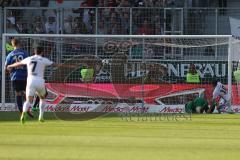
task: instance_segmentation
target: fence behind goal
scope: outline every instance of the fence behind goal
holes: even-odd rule
[[[237,69],[237,63],[239,59],[239,40],[233,38],[227,35],[219,36],[169,35],[100,35],[68,35],[36,34],[3,34],[3,48],[14,37],[20,39],[23,49],[27,51],[31,56],[33,53],[33,47],[37,44],[44,45],[44,55],[55,62],[63,64],[61,67],[55,68],[48,67],[45,74],[46,86],[49,92],[47,99],[46,111],[73,111],[120,112],[125,110],[151,112],[184,112],[184,105],[188,102],[196,97],[206,97],[210,102],[213,89],[211,84],[212,80],[217,78],[228,87],[229,93],[232,93],[232,104],[237,110],[240,103],[239,91],[237,83],[234,76]],[[1,110],[15,110],[15,105],[14,94],[11,87],[9,76],[4,73],[4,60],[7,54],[4,48],[2,55],[2,75]],[[201,80],[196,83],[189,83],[186,78],[189,68],[193,63]]]

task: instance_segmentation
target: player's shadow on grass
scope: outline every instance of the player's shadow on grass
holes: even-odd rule
[[[19,121],[20,119],[20,113],[18,112],[0,112],[0,122],[3,121]],[[47,112],[44,115],[45,119],[48,120],[57,120],[57,119],[54,114],[55,113]],[[28,117],[27,116],[27,121],[31,121],[34,120],[34,121],[38,119],[38,113],[34,113],[34,118]]]
[[[45,112],[44,114],[44,118],[46,121],[57,120],[64,120],[71,121],[82,120],[80,121],[94,119],[100,117],[119,117],[121,116],[117,113],[102,114],[97,116],[95,115],[97,114],[87,114],[79,116],[82,118],[76,117],[74,117],[67,113],[61,113],[57,116],[61,116],[63,118],[56,117],[56,113],[52,112]],[[0,123],[2,122],[11,121],[15,122],[20,120],[20,116],[19,112],[0,112]],[[37,121],[38,119],[38,113],[35,113],[33,118],[28,117],[27,121]]]

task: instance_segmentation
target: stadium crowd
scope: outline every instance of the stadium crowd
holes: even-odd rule
[[[80,0],[81,2],[81,6],[92,7],[175,7],[183,4],[183,1],[181,0],[180,1],[174,0]],[[29,7],[27,6],[34,7],[48,7],[49,5],[50,0],[39,0],[39,3],[32,3],[32,0],[0,0],[0,6],[7,7]],[[66,0],[54,0],[58,3],[62,3]]]
[[[154,9],[148,7],[175,7],[182,5],[182,1],[170,0],[98,0],[100,1],[92,0],[85,0],[80,3],[80,7],[75,9],[65,8],[61,10],[52,8],[46,9],[40,9],[36,10],[32,9],[7,9],[6,33],[43,33],[54,34],[58,33],[75,34],[147,34],[164,34],[164,14],[162,9]],[[33,7],[49,7],[49,0],[41,0],[40,3],[34,3],[30,0],[7,0],[0,3],[2,6]],[[57,15],[59,12],[63,12],[63,24],[60,23],[60,19]],[[172,14],[167,14],[166,22],[171,22]],[[165,30],[171,30],[171,24],[167,23]],[[59,4],[64,3],[64,0],[55,0]],[[131,14],[130,7],[134,7]],[[132,25],[130,25],[130,20],[132,17]],[[93,7],[101,7],[97,9]],[[141,8],[143,7],[147,7],[149,8]],[[98,18],[96,20],[96,14]]]

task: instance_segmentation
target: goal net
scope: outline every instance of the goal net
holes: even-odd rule
[[[210,100],[212,95],[212,80],[216,78],[225,84],[232,96],[232,105],[238,106],[240,100],[237,80],[235,76],[238,67],[239,53],[239,41],[231,36],[202,36],[164,35],[158,36],[136,35],[132,36],[128,35],[47,35],[4,34],[2,45],[4,49],[6,44],[10,42],[11,38],[19,38],[22,48],[32,55],[34,45],[39,44],[44,46],[44,56],[57,63],[64,64],[60,67],[56,68],[48,67],[45,74],[46,84],[49,93],[47,100],[46,111],[76,111],[83,112],[87,111],[106,112],[140,111],[147,112],[184,112],[184,107],[187,102],[197,97],[204,97]],[[2,110],[12,110],[15,101],[9,77],[4,71],[4,61],[8,53],[3,49],[2,54],[2,82],[1,102]],[[199,76],[199,80],[187,79],[187,74],[192,66],[194,66]],[[68,107],[62,107],[67,105],[68,103]]]

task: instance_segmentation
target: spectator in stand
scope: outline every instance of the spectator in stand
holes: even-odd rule
[[[13,10],[11,10],[7,12],[7,20],[8,20],[13,24],[15,25],[16,23],[16,18],[15,18]]]
[[[49,3],[49,0],[40,0],[40,7],[48,7]]]
[[[119,7],[131,7],[131,6],[128,0],[121,0],[121,1],[118,6]]]
[[[134,1],[130,1],[128,2],[132,5],[130,6],[141,7],[164,7],[166,5],[170,6],[174,4],[175,4],[175,0],[135,0],[137,1],[132,0]]]
[[[24,34],[30,33],[29,26],[28,28],[28,23],[27,22],[23,22],[22,25],[22,33],[26,33]]]
[[[31,0],[6,0],[7,2],[7,6],[14,7],[12,6],[17,7],[24,7],[29,5]]]
[[[128,1],[131,7],[134,7],[135,5],[135,0],[130,0]]]
[[[104,7],[108,7],[108,0],[103,0],[103,5]]]
[[[160,16],[158,15],[155,16],[153,21],[155,22],[154,27],[154,31],[155,35],[163,35],[164,33],[164,29],[162,25],[161,24]]]
[[[117,8],[121,2],[121,0],[115,0],[116,6]]]
[[[152,35],[153,34],[153,30],[152,29],[149,25],[148,21],[146,20],[145,19],[141,27],[138,29],[137,34],[142,35]]]
[[[174,0],[165,0],[165,7],[176,7],[176,1]]]
[[[29,29],[28,28],[27,23],[22,20],[18,20],[17,19],[16,26],[18,33],[22,33],[27,34],[29,33]]]
[[[51,0],[40,0],[40,7],[48,7],[49,5],[49,1]],[[42,9],[42,16],[45,17],[45,12],[48,11],[44,9],[43,11]]]
[[[101,34],[99,35],[103,34],[102,35],[108,33],[107,32],[106,27],[105,28],[104,20],[99,20],[98,23],[98,34]]]
[[[44,22],[41,16],[35,16],[33,22],[35,23],[39,22],[43,24],[45,24],[42,22]]]
[[[117,5],[116,0],[108,0],[108,7],[117,7]]]
[[[109,20],[111,16],[111,12],[109,8],[104,8],[99,10],[100,12],[98,13],[101,13],[103,18],[105,22],[105,26],[108,30],[108,28],[112,26],[110,26],[110,21]]]
[[[96,23],[95,19],[91,21],[91,29],[90,34],[96,34]]]
[[[144,0],[136,0],[134,6],[137,7],[144,7],[145,6],[144,1]]]
[[[7,28],[7,33],[18,33],[17,29],[15,24],[14,24],[8,19],[7,18],[6,30]]]
[[[154,7],[153,0],[144,0],[144,7]]]
[[[116,11],[112,11],[110,15],[110,21],[113,22],[117,21],[117,18],[118,16]]]
[[[89,33],[92,31],[92,24],[91,24],[93,17],[92,16],[94,15],[94,11],[89,9],[84,9],[83,16],[83,21],[85,25],[86,26]]]
[[[86,5],[86,7],[96,7],[98,2],[96,1],[98,0],[86,0],[81,3],[87,4]]]
[[[0,0],[0,8],[1,6],[4,7],[26,7],[30,6],[30,5],[32,1],[33,0]],[[49,0],[39,0],[41,8],[42,7],[48,7]]]
[[[119,16],[117,12],[113,11],[114,12],[111,12],[110,24],[108,25],[110,25],[108,34],[120,34],[122,33],[122,29],[121,22],[119,18]]]
[[[140,26],[140,24],[138,24],[144,20],[141,16],[142,16],[140,10],[139,9],[135,9],[133,13],[132,11],[132,22],[133,20],[132,25],[132,32],[133,34],[137,34],[138,29]]]
[[[83,9],[83,21],[86,27],[87,27],[88,33],[93,33],[95,29],[93,27],[93,20],[95,20],[95,13],[94,9],[86,8],[89,7],[94,7],[91,5],[96,5],[96,2],[92,0],[88,0],[84,1],[82,4],[81,2],[81,7],[87,7]]]
[[[98,7],[104,7],[104,4],[103,0],[99,0],[97,6]]]
[[[33,33],[37,34],[41,34],[45,33],[45,27],[41,17],[40,16],[36,16],[34,19],[32,27],[33,27],[32,32]]]
[[[45,27],[46,33],[50,33],[51,32],[55,34],[57,33],[57,26],[56,22],[55,17],[51,17],[53,16],[49,17],[48,18],[48,19],[46,23],[45,22]]]
[[[0,5],[1,7],[5,7],[9,6],[10,2],[10,0],[0,0]]]
[[[19,32],[17,33],[22,33],[23,27],[23,20],[17,20],[16,23],[16,30]]]
[[[5,3],[4,5],[5,1],[4,0],[0,0],[0,7],[5,7]]]
[[[164,30],[160,22],[158,22],[154,24],[155,26],[155,30],[154,31],[155,35],[164,35]]]
[[[165,0],[156,0],[153,2],[155,7],[164,7],[164,4]]]
[[[46,33],[44,23],[41,17],[42,16],[37,16],[35,17],[34,18],[33,23],[32,28],[33,26],[32,33],[38,34],[41,34]]]
[[[88,33],[87,28],[83,22],[81,17],[76,17],[74,18],[73,27],[73,33],[76,34],[87,34]]]
[[[63,1],[64,0],[56,0],[56,6],[58,7],[62,7]]]
[[[113,25],[111,34],[116,35],[124,34],[123,33],[122,26],[120,21],[118,20],[116,21],[115,22]]]
[[[99,0],[98,3],[98,7],[100,3],[101,6],[103,3],[103,7],[117,7],[117,3],[116,0]]]
[[[121,13],[121,17],[122,27],[123,34],[129,34],[130,28],[129,29],[130,25],[130,11],[129,10],[125,10],[124,12],[124,9]]]
[[[33,29],[34,34],[42,34],[46,33],[42,23],[40,22],[36,22],[35,26],[34,27],[34,31]]]
[[[72,16],[70,15],[64,18],[64,33],[67,34],[71,34],[72,32]]]

